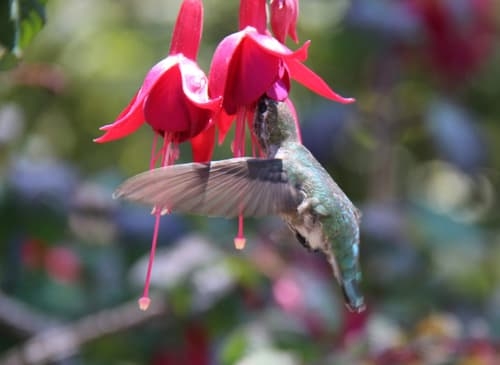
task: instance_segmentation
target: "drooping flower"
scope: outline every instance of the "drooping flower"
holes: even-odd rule
[[[122,138],[134,132],[145,123],[149,124],[155,132],[175,147],[179,143],[191,140],[203,132],[213,134],[211,129],[210,120],[214,112],[219,106],[221,98],[209,99],[208,93],[207,77],[195,61],[201,37],[202,17],[201,0],[184,0],[175,28],[169,55],[152,67],[145,78],[143,84],[129,104],[118,116],[115,122],[101,127],[106,133],[94,141],[102,143]],[[202,144],[196,142],[193,146],[193,160],[198,161],[206,161],[210,159],[214,142]]]
[[[344,98],[336,93],[315,73],[302,63],[307,59],[307,51],[310,42],[306,42],[301,48],[294,52],[268,33],[266,27],[266,0],[241,0],[240,5],[240,31],[232,34],[222,40],[215,51],[210,68],[209,77],[209,96],[223,96],[222,108],[215,118],[219,133],[219,143],[223,140],[234,120],[236,120],[235,137],[232,146],[234,157],[245,156],[245,124],[251,122],[257,101],[263,94],[275,100],[282,101],[287,99],[290,89],[290,78],[295,80],[322,96],[341,103],[351,103],[354,99]],[[280,38],[284,38],[283,34],[295,34],[295,25],[296,15],[291,11],[296,2],[286,2],[287,12],[285,16],[274,16],[274,28]],[[239,228],[235,243],[236,248],[244,248],[243,219],[239,216]]]
[[[296,28],[297,19],[299,14],[299,9],[298,0],[271,0],[270,7],[270,23],[274,36],[282,43],[284,43],[287,35],[296,43],[298,43],[298,38]]]
[[[214,145],[214,125],[210,122],[214,113],[220,106],[220,96],[210,100],[208,93],[207,77],[197,64],[196,60],[202,33],[203,9],[201,0],[184,0],[178,15],[168,56],[156,64],[147,74],[141,87],[128,105],[118,116],[114,123],[100,127],[106,133],[94,141],[101,143],[119,139],[132,133],[145,123],[149,124],[155,132],[150,168],[154,168],[159,157],[161,166],[172,164],[179,156],[178,144],[185,141],[191,141],[194,161],[204,162],[210,160]],[[143,296],[139,300],[139,307],[144,310],[149,306],[150,300],[148,295],[150,278],[158,234],[160,215],[167,212],[161,207],[155,207],[152,213],[156,215],[150,257]],[[163,140],[163,144],[158,155],[155,146],[159,135]]]
[[[220,130],[220,140],[224,137],[228,130],[234,117],[241,108],[252,110],[257,100],[265,94],[276,100],[282,101],[286,99],[290,90],[290,79],[293,79],[320,95],[337,102],[346,103],[354,102],[353,98],[344,98],[336,93],[315,73],[302,63],[307,57],[307,52],[310,42],[306,42],[300,49],[294,52],[274,38],[266,33],[261,24],[266,22],[265,7],[263,11],[240,11],[240,31],[224,38],[218,46],[213,57],[209,74],[209,95],[223,95],[223,113],[217,117],[217,123]],[[241,7],[246,9],[245,5],[263,3],[255,0],[241,0]]]

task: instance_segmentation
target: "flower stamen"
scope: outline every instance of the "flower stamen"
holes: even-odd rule
[[[157,244],[161,216],[171,213],[169,209],[165,207],[154,206],[152,210],[151,214],[155,216],[155,221],[150,254],[143,293],[142,297],[138,301],[140,309],[144,311],[148,309],[151,301],[149,297],[149,290],[151,275]],[[155,135],[153,142],[152,155],[150,163],[150,169],[154,169],[159,155],[157,154],[161,154],[161,167],[173,164],[179,155],[178,144],[172,141],[171,135],[164,135],[164,141],[163,145],[158,153],[156,153],[157,135]]]
[[[244,220],[243,219],[243,215],[240,214],[238,217],[238,233],[236,237],[234,239],[234,243],[235,247],[237,250],[241,250],[245,248],[246,242],[246,238],[244,237],[243,228],[243,224]]]
[[[154,260],[157,243],[161,213],[156,209],[155,218],[155,222],[154,229],[150,254],[143,293],[142,297],[138,300],[139,308],[144,311],[147,310],[150,304],[151,300],[149,296],[149,289],[151,277],[152,268]]]

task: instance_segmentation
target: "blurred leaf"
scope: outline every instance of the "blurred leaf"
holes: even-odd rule
[[[176,316],[181,317],[187,316],[190,312],[192,307],[192,294],[188,287],[184,286],[178,286],[169,292],[169,302],[171,306],[173,312]]]
[[[260,281],[261,277],[260,273],[256,270],[254,265],[249,261],[243,258],[235,256],[225,258],[225,263],[228,269],[242,285],[251,287],[255,287]]]
[[[231,365],[236,363],[236,361],[242,357],[247,347],[247,340],[244,333],[241,331],[237,331],[228,338],[223,346],[221,353],[221,361],[222,365]]]
[[[0,70],[13,65],[13,60],[12,55],[18,58],[22,57],[23,52],[43,26],[46,20],[45,13],[45,6],[48,0],[12,0],[4,1],[0,6]],[[7,50],[4,55],[1,52],[2,48]]]

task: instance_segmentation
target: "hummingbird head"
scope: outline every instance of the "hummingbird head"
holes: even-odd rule
[[[257,104],[253,127],[255,135],[260,145],[268,155],[271,154],[285,142],[298,142],[299,140],[296,128],[294,117],[287,104],[282,102],[271,99],[266,96],[262,96],[259,100]]]

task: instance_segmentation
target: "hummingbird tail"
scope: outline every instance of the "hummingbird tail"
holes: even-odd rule
[[[348,311],[359,313],[365,310],[364,298],[359,287],[359,282],[353,278],[349,280],[342,280],[341,286],[344,297],[346,307],[350,310]]]

